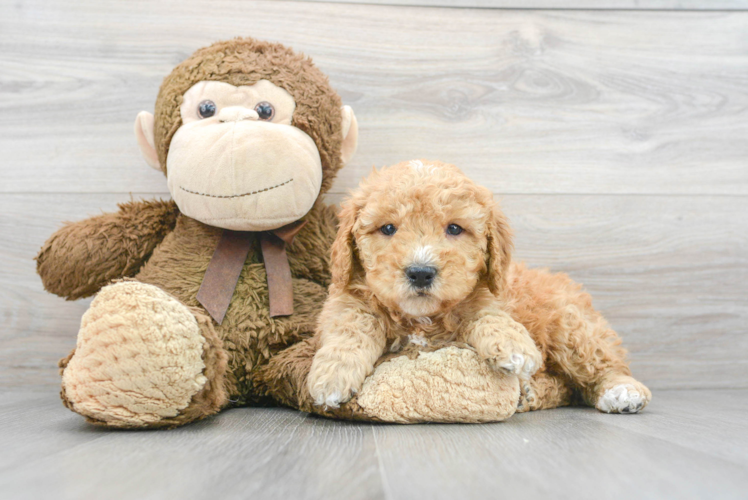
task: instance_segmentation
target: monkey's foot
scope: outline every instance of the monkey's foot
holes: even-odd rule
[[[225,370],[225,352],[215,353],[215,347],[203,334],[197,318],[186,306],[157,287],[133,281],[112,284],[102,289],[83,317],[74,355],[63,365],[62,396],[67,406],[96,423],[119,427],[175,426],[205,415],[184,415],[191,405],[205,406],[206,395],[210,393],[208,406],[220,406],[220,400],[225,399],[223,389],[215,385]],[[205,363],[213,365],[209,374]],[[207,413],[202,406],[196,413]],[[207,414],[219,411],[211,407]]]

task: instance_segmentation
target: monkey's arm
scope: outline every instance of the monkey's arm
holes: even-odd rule
[[[36,257],[38,273],[46,290],[70,300],[91,296],[112,280],[135,275],[155,248],[174,227],[179,212],[174,201],[150,200],[146,201],[134,201],[118,205],[120,210],[115,213],[107,213],[77,222],[67,224],[51,236],[44,244]]]

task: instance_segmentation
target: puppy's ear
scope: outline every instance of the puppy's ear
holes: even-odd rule
[[[339,227],[336,238],[331,247],[331,264],[332,284],[336,289],[341,290],[345,288],[352,279],[353,275],[355,254],[354,246],[353,229],[357,215],[357,209],[353,200],[348,199],[341,204],[341,209],[339,213]]]
[[[491,217],[487,234],[487,253],[488,285],[489,289],[494,295],[498,295],[502,294],[506,287],[508,270],[511,259],[511,255],[513,247],[512,238],[512,231],[507,220],[497,204],[494,202],[491,209]]]

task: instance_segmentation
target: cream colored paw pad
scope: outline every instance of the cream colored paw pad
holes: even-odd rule
[[[605,392],[598,402],[596,406],[598,410],[608,413],[637,413],[646,405],[646,396],[637,390],[633,385],[627,384],[619,384],[605,391]]]
[[[116,425],[131,426],[144,425],[175,416],[190,403],[193,396],[202,389],[207,380],[203,373],[205,367],[202,357],[204,340],[196,320],[187,307],[157,287],[137,282],[121,282],[103,288],[82,318],[75,354],[63,372],[63,386],[67,398],[79,413]]]
[[[429,422],[488,422],[505,420],[514,414],[519,396],[519,383],[517,377],[499,373],[489,368],[473,350],[449,347],[432,352],[421,352],[417,358],[412,360],[405,356],[399,356],[379,365],[373,374],[367,378],[356,401],[369,416],[386,421],[404,423]]]

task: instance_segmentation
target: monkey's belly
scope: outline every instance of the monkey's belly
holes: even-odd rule
[[[294,314],[286,317],[270,318],[267,281],[264,265],[258,258],[257,251],[252,249],[246,261],[222,324],[214,326],[229,356],[229,372],[227,376],[227,388],[232,400],[241,403],[254,400],[252,377],[256,369],[265,363],[273,354],[302,339],[313,335],[317,317],[327,295],[326,288],[312,281],[301,278],[293,278]],[[196,298],[205,272],[221,233],[220,229],[212,228],[181,216],[176,229],[162,242],[136,277],[139,281],[157,286],[175,297],[187,306],[202,309]]]

